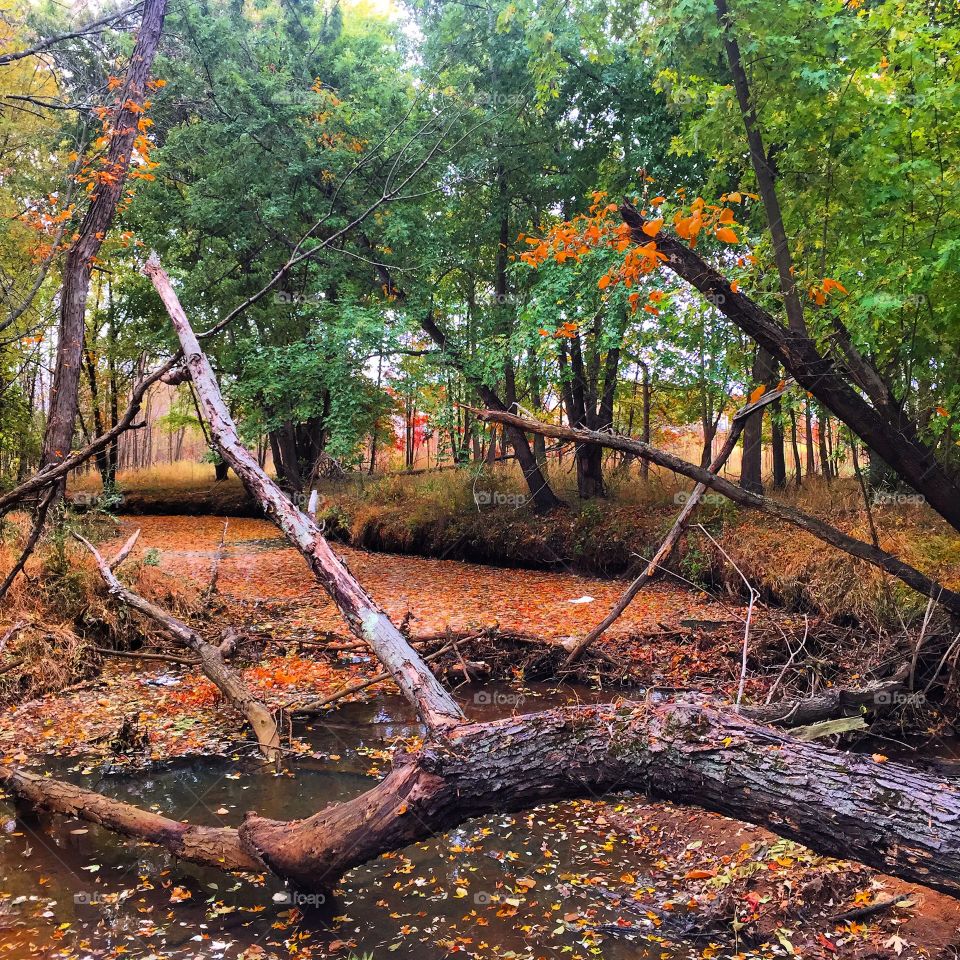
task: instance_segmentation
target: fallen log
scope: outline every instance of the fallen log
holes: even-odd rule
[[[901,677],[894,678],[859,688],[834,688],[812,697],[792,700],[783,700],[768,704],[744,707],[742,711],[755,722],[779,726],[805,726],[836,718],[861,714],[864,709],[883,712],[900,699],[908,696],[907,689]]]
[[[797,741],[784,732],[758,725],[741,716],[693,703],[625,703],[570,707],[479,724],[463,724],[413,753],[400,755],[391,773],[372,789],[350,801],[330,806],[304,820],[284,822],[249,814],[237,831],[223,830],[190,844],[188,858],[225,870],[244,870],[252,862],[305,889],[330,890],[348,869],[388,851],[398,849],[485,813],[515,811],[562,799],[636,790],[656,799],[697,806],[766,827],[826,855],[857,860],[882,871],[960,897],[960,790],[955,783],[895,764]],[[0,767],[0,779],[12,793],[44,809],[89,819],[122,833],[162,845],[180,855],[192,828],[130,806],[22,771]],[[208,855],[208,843],[215,843],[215,855]]]
[[[865,561],[893,575],[921,594],[941,604],[953,613],[960,613],[960,593],[949,589],[883,549],[848,535],[827,523],[777,500],[753,493],[699,466],[644,442],[616,434],[561,426],[490,409],[476,412],[478,419],[486,422],[509,423],[528,432],[539,433],[545,436],[593,444],[630,453],[684,476],[715,490],[737,504],[767,513],[806,532],[854,557]]]
[[[259,465],[255,457],[242,445],[211,368],[168,277],[153,255],[144,268],[163,301],[179,339],[186,366],[190,373],[202,413],[218,452],[233,469],[251,495],[305,558],[313,573],[337,607],[353,633],[365,640],[429,728],[435,731],[447,729],[463,721],[463,714],[453,698],[432,673],[404,636],[350,572],[346,565],[331,548],[314,520],[298,509]]]
[[[40,776],[27,770],[12,771],[5,767],[0,773],[0,779],[11,791],[19,803],[93,823],[130,838],[156,844],[187,861],[216,866],[228,871],[261,871],[263,867],[236,842],[236,830],[198,826],[174,820],[66,782]]]
[[[261,753],[268,762],[277,762],[281,757],[279,732],[272,713],[266,705],[256,697],[239,674],[226,664],[219,647],[209,643],[191,627],[125,586],[118,580],[113,571],[129,554],[140,533],[138,529],[128,540],[114,559],[108,564],[90,542],[75,531],[74,536],[87,547],[93,556],[110,594],[155,622],[178,644],[194,652],[204,673],[217,687],[229,702],[244,716],[256,736]]]

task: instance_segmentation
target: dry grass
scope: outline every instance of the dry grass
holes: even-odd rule
[[[146,469],[128,470],[120,471],[117,476],[117,485],[122,490],[146,491],[151,490],[174,491],[182,489],[192,490],[215,483],[214,465],[193,460],[182,460],[171,463],[161,463]],[[93,468],[79,475],[71,475],[69,483],[69,491],[73,493],[81,492],[94,494],[102,492],[102,485],[99,473]]]

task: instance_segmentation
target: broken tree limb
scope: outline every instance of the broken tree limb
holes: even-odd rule
[[[388,851],[399,849],[487,812],[516,812],[548,801],[636,790],[655,798],[696,806],[766,827],[826,855],[858,860],[882,871],[960,897],[960,791],[956,783],[902,766],[799,741],[785,733],[758,725],[741,716],[693,703],[627,703],[571,707],[458,727],[413,753],[401,755],[385,780],[352,801],[331,805],[305,820],[285,822],[249,815],[238,830],[218,832],[216,854],[202,860],[203,847],[191,847],[192,859],[225,869],[246,869],[252,860],[304,889],[330,890],[348,869]],[[170,848],[183,846],[180,833],[167,836],[156,825],[171,823],[156,814],[140,829],[137,808],[93,794],[71,804],[68,813]],[[43,808],[64,812],[61,783],[0,767],[0,779],[11,792]]]
[[[58,481],[68,473],[105,448],[123,433],[132,427],[148,389],[181,362],[178,352],[154,371],[140,380],[133,389],[127,408],[121,418],[115,426],[57,464],[47,468],[0,496],[0,515],[40,490]]]
[[[157,661],[192,666],[200,664],[199,658],[188,658],[160,652],[148,651],[126,651],[94,646],[89,649],[103,656],[131,659],[137,659]]]
[[[179,644],[194,652],[205,675],[213,682],[226,698],[245,717],[256,737],[262,754],[270,763],[280,760],[280,736],[272,712],[254,695],[240,675],[226,664],[218,647],[209,643],[198,633],[186,624],[122,584],[112,570],[130,551],[139,534],[139,529],[126,543],[112,563],[107,563],[92,544],[78,533],[73,534],[92,554],[110,595],[122,601],[156,623]]]
[[[907,688],[902,677],[896,677],[860,688],[835,688],[813,697],[791,700],[783,700],[768,704],[743,707],[743,713],[755,722],[780,726],[806,726],[834,718],[861,714],[865,709],[875,711],[887,709],[900,698],[907,695]]]
[[[259,466],[254,456],[240,443],[235,426],[224,402],[212,370],[166,274],[154,256],[144,268],[162,299],[178,336],[200,405],[218,451],[239,477],[247,490],[305,558],[314,574],[338,608],[354,634],[365,640],[431,730],[439,731],[460,723],[464,719],[459,707],[383,610],[373,600],[330,547],[316,523],[293,504]]]
[[[204,827],[177,821],[66,782],[40,776],[29,771],[0,768],[0,779],[18,800],[36,808],[94,823],[127,837],[159,845],[183,860],[214,866],[230,871],[262,871],[264,866],[243,850],[236,840],[236,831],[229,828]]]
[[[960,593],[950,590],[888,552],[846,534],[828,523],[780,502],[746,490],[708,470],[644,442],[615,434],[546,423],[493,410],[484,410],[477,413],[480,420],[512,424],[528,432],[538,432],[546,436],[594,444],[630,453],[710,487],[739,505],[762,511],[801,529],[851,555],[890,573],[924,596],[933,598],[954,613],[960,613]]]
[[[682,535],[689,525],[696,508],[708,488],[704,482],[698,482],[686,501],[667,535],[640,575],[628,586],[621,597],[601,623],[583,637],[571,650],[564,664],[568,668],[621,616],[635,597],[647,584],[661,567],[668,563]],[[756,401],[745,405],[734,417],[726,441],[707,468],[708,472],[714,475],[718,474],[732,453],[749,417],[782,396],[791,384],[786,383],[774,390],[769,392]]]

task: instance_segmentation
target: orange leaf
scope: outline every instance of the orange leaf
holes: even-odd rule
[[[716,237],[720,240],[727,243],[740,243],[739,239],[735,231],[728,227],[722,227],[716,230]]]
[[[663,218],[657,218],[659,219],[648,221],[642,225],[642,230],[648,237],[656,237],[662,227],[664,222]]]

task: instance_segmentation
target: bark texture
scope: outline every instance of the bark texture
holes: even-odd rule
[[[166,0],[145,0],[142,19],[124,83],[117,94],[116,107],[110,114],[109,142],[104,167],[111,177],[100,182],[78,230],[79,237],[67,253],[63,271],[57,353],[42,458],[43,465],[54,464],[67,458],[71,448],[78,405],[78,393],[83,345],[85,311],[93,265],[113,220],[125,187],[135,138],[138,134],[138,119],[148,92],[147,83],[161,36],[166,9]]]
[[[768,828],[824,854],[854,859],[893,875],[960,897],[960,792],[953,781],[809,743],[735,715],[691,703],[650,704],[626,701],[613,705],[564,708],[482,724],[464,724],[400,759],[382,782],[356,799],[328,807],[303,821],[277,821],[250,814],[237,831],[191,827],[72,786],[21,771],[0,768],[0,779],[12,793],[41,808],[89,819],[125,834],[160,844],[186,858],[227,870],[268,869],[305,889],[330,890],[349,868],[485,813],[515,811],[563,798],[590,797],[628,790],[683,804],[692,804]]]

